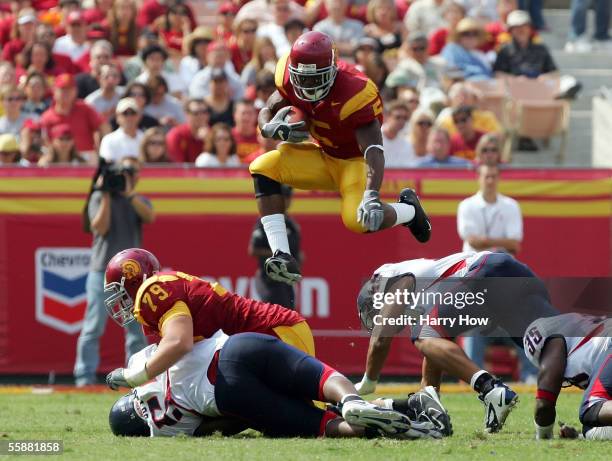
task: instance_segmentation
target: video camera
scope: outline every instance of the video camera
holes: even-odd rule
[[[94,181],[97,182],[97,178],[101,176],[102,178],[102,185],[97,188],[98,190],[115,194],[125,191],[127,186],[125,174],[133,175],[135,170],[131,167],[126,167],[111,162],[107,162],[101,157],[98,169],[96,173]]]

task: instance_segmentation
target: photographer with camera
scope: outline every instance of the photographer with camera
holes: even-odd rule
[[[134,192],[139,177],[140,163],[137,158],[125,157],[116,163],[107,163],[103,158],[93,180],[92,190],[84,212],[86,227],[93,233],[92,261],[86,284],[87,308],[82,329],[78,339],[76,361],[74,370],[75,382],[78,387],[96,383],[96,372],[99,362],[99,340],[103,334],[108,316],[104,304],[104,272],[107,264],[114,254],[122,250],[141,246],[142,236],[142,224],[153,223],[155,216],[150,200]],[[138,323],[133,321],[125,327],[125,337],[126,363],[130,356],[146,346],[146,341]]]

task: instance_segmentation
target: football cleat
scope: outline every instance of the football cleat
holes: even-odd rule
[[[424,243],[430,239],[431,235],[431,223],[425,211],[422,206],[416,193],[413,189],[408,188],[401,191],[398,202],[412,205],[415,209],[415,217],[409,222],[402,225],[408,227],[414,236],[419,242]]]
[[[427,386],[419,392],[409,395],[407,400],[408,406],[408,415],[410,419],[420,422],[431,422],[437,431],[443,436],[449,436],[453,434],[452,424],[450,416],[442,404],[434,387],[432,386]]]
[[[485,432],[494,433],[501,430],[509,414],[514,408],[518,402],[518,395],[507,386],[500,381],[496,380],[492,389],[484,395],[478,396],[485,406],[485,411],[484,420]]]
[[[298,264],[295,258],[291,255],[280,250],[276,250],[273,255],[266,260],[264,265],[266,274],[269,278],[275,281],[286,283],[291,285],[301,280],[302,276],[299,270]]]
[[[411,427],[411,423],[407,416],[399,412],[393,410],[380,407],[362,400],[354,400],[346,402],[342,405],[342,416],[349,424],[357,426],[375,429],[382,435],[389,436],[396,436],[408,431]]]

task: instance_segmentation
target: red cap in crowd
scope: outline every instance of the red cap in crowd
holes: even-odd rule
[[[218,13],[223,15],[224,14],[231,14],[235,15],[239,12],[239,7],[237,5],[230,1],[226,1],[222,3],[221,3],[218,9]]]
[[[64,89],[76,87],[76,83],[74,78],[71,74],[63,73],[65,74],[61,74],[57,77],[56,78],[54,82],[54,86],[61,89]]]
[[[70,125],[66,124],[60,124],[53,126],[50,131],[49,135],[51,139],[55,139],[70,136],[68,137],[73,137],[72,131]]]

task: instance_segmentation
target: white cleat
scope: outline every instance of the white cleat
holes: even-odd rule
[[[485,428],[485,432],[494,433],[502,429],[508,415],[514,408],[518,402],[518,395],[507,386],[498,380],[490,391],[486,395],[478,397],[483,401],[485,407],[484,424]]]
[[[377,406],[362,400],[354,400],[346,402],[342,405],[342,417],[351,425],[376,429],[381,433],[388,436],[395,436],[407,432],[411,427],[411,422],[407,416],[399,412]]]

